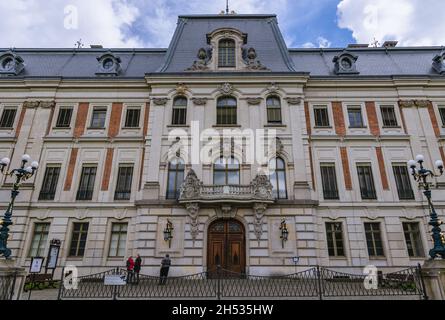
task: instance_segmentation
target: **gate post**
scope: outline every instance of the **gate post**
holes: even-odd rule
[[[117,293],[118,287],[119,286],[115,285],[113,287],[113,300],[117,300]],[[118,275],[119,273],[119,268],[118,266],[115,270],[115,275]]]
[[[423,298],[424,300],[428,300],[429,298],[426,291],[425,283],[423,277],[421,264],[419,263],[416,269],[417,272],[420,279],[422,292]]]
[[[14,291],[16,283],[17,275],[17,271],[15,271],[13,276],[13,280],[12,284],[11,289],[9,300],[13,300],[14,294],[15,291]]]
[[[219,281],[221,281],[220,277],[221,279],[220,271],[221,267],[219,264],[217,267],[217,300],[221,300],[221,282]]]
[[[322,275],[321,274],[320,267],[317,265],[316,269],[317,275],[318,288],[319,296],[319,300],[323,300],[322,283],[321,284],[322,278],[321,280]]]
[[[62,287],[64,287],[64,278],[65,274],[64,273],[65,267],[63,267],[62,270],[61,277],[59,285],[58,297],[57,300],[61,300],[61,297]]]

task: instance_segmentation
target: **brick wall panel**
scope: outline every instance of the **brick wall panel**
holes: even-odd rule
[[[342,162],[343,172],[343,174],[345,182],[345,186],[347,190],[352,190],[352,182],[350,168],[349,164],[347,148],[345,147],[341,147],[340,149]]]
[[[429,101],[428,105],[428,109],[429,113],[431,119],[434,132],[437,138],[441,136],[441,132],[437,118],[435,113],[433,104]]]
[[[332,104],[334,120],[336,134],[341,136],[345,136],[346,134],[345,120],[344,118],[342,104],[341,102],[332,102]]]
[[[86,122],[88,115],[89,103],[80,103],[78,107],[78,109],[75,124],[74,133],[74,137],[77,138],[81,137],[84,133],[86,124]]]
[[[380,129],[378,120],[376,107],[375,102],[371,101],[372,102],[367,102],[365,103],[368,120],[370,128],[370,131],[373,136],[380,136]]]
[[[119,133],[121,122],[122,115],[123,105],[122,103],[113,103],[111,113],[108,134],[109,137],[112,138],[116,137]]]
[[[386,170],[383,154],[382,149],[381,147],[376,147],[376,153],[378,161],[382,184],[384,190],[389,190],[389,185]]]
[[[108,148],[105,163],[102,181],[101,191],[107,191],[109,188],[109,184],[111,172],[111,170],[113,166],[113,161],[114,149],[112,148]]]
[[[70,158],[67,171],[67,174],[64,187],[64,191],[70,191],[71,189],[74,171],[77,159],[78,152],[78,148],[73,148],[71,151]]]

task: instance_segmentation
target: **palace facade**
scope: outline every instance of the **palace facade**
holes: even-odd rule
[[[61,240],[59,266],[77,265],[83,274],[125,264],[126,257],[139,254],[143,257],[143,274],[157,274],[162,257],[170,253],[173,275],[193,274],[220,266],[228,270],[261,275],[287,274],[295,271],[294,258],[298,257],[298,269],[316,265],[353,268],[373,265],[389,267],[412,266],[424,261],[431,246],[428,205],[405,163],[419,154],[425,155],[426,165],[432,168],[435,160],[445,159],[445,50],[440,47],[397,47],[395,41],[378,48],[358,45],[337,49],[303,49],[286,47],[275,15],[180,15],[169,49],[105,49],[97,46],[87,49],[0,49],[0,156],[12,158],[10,168],[16,168],[25,152],[41,164],[35,176],[22,185],[14,210],[9,245],[19,265],[28,267],[32,256],[46,256],[52,239]],[[277,166],[269,177],[259,174],[259,163],[245,163],[246,144],[212,163],[190,163],[190,154],[180,147],[172,158],[169,150],[180,141],[190,143],[189,136],[175,132],[191,134],[195,127],[221,132],[228,129],[277,130],[277,153],[269,160]],[[440,216],[445,214],[445,178],[438,178],[433,195]],[[13,179],[2,176],[0,194],[1,208],[7,208]]]

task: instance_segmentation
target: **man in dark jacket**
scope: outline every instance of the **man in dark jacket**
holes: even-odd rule
[[[141,269],[142,261],[142,260],[139,254],[137,254],[137,257],[135,261],[134,270],[136,277],[136,283],[139,283],[139,274]]]
[[[171,265],[171,261],[169,257],[169,254],[166,254],[165,258],[163,258],[161,263],[160,278],[160,285],[165,285],[166,283],[167,278],[169,270],[169,268]]]

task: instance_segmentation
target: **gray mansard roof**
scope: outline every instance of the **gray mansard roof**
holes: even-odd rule
[[[120,59],[120,69],[115,78],[142,78],[147,74],[159,74],[182,73],[193,64],[200,48],[207,47],[207,34],[220,28],[233,28],[247,34],[247,47],[254,47],[259,59],[272,73],[308,73],[313,77],[337,77],[333,59],[346,51],[357,58],[356,65],[357,73],[349,76],[373,76],[377,77],[398,76],[441,76],[433,67],[433,58],[444,53],[443,47],[429,47],[361,48],[317,49],[288,49],[284,41],[275,15],[191,15],[179,17],[177,27],[168,49],[0,49],[0,59],[6,52],[11,52],[23,59],[23,67],[18,74],[6,77],[0,75],[0,79],[21,78],[97,78],[99,64],[97,58],[109,52]]]

